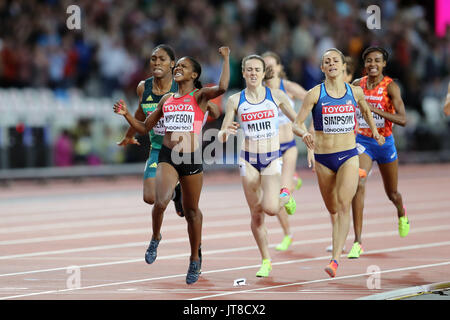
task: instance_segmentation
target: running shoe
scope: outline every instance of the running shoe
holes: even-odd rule
[[[288,215],[293,215],[295,213],[296,209],[296,203],[295,199],[291,196],[287,204],[284,205],[285,209]]]
[[[284,206],[286,211],[288,215],[291,215],[295,213],[296,209],[296,203],[295,199],[291,196],[289,191],[287,188],[283,188],[280,192],[280,198],[286,197],[289,196],[289,200]]]
[[[289,247],[293,240],[291,236],[287,235],[283,238],[283,239],[281,243],[280,244],[276,246],[276,250],[281,251],[286,251]]]
[[[347,258],[352,259],[354,259],[359,258],[360,254],[362,254],[364,251],[362,247],[359,243],[360,242],[355,242],[352,247],[347,257]]]
[[[404,206],[404,216],[400,217],[398,221],[398,230],[400,237],[405,237],[408,235],[410,228],[409,221],[406,214],[406,209]]]
[[[294,176],[295,184],[296,182],[295,189],[298,190],[301,188],[302,184],[302,180],[299,176],[298,173],[295,173]]]
[[[173,199],[177,215],[181,216],[179,217],[184,217],[184,213],[182,205],[181,187],[179,182],[176,186],[174,191],[175,195],[174,199]]]
[[[268,277],[270,272],[272,269],[271,263],[269,259],[263,259],[262,265],[261,266],[259,270],[256,274],[256,277]]]
[[[338,267],[338,264],[336,260],[331,260],[330,262],[325,269],[324,269],[327,274],[331,277],[335,277],[336,276],[336,272]]]
[[[200,274],[201,262],[200,260],[196,261],[192,261],[190,262],[186,277],[186,283],[188,284],[192,284],[196,282],[197,282],[198,279]]]
[[[359,177],[362,178],[366,178],[367,176],[366,170],[359,168]]]
[[[145,260],[147,264],[151,264],[156,260],[157,254],[157,248],[161,239],[162,239],[162,235],[160,235],[160,239],[158,240],[151,239],[153,240],[151,240],[148,248],[145,254]]]

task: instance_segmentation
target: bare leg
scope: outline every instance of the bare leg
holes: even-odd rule
[[[341,254],[348,234],[350,222],[350,209],[351,201],[356,191],[358,179],[358,168],[359,164],[358,157],[352,157],[342,165],[337,173],[335,173],[316,161],[316,170],[318,178],[320,190],[326,207],[330,214],[335,216],[331,218],[333,227],[332,238],[333,249],[332,256],[332,260],[336,260],[339,264]]]
[[[242,183],[247,203],[250,209],[251,217],[251,229],[261,255],[262,259],[270,259],[269,249],[268,251],[267,231],[264,222],[264,213],[262,205],[262,197],[261,180],[258,171],[252,166],[245,161],[246,171],[245,176],[242,176]]]
[[[164,212],[173,195],[173,191],[178,181],[178,173],[170,164],[162,162],[158,164],[156,176],[156,182],[158,186],[155,193],[155,202],[152,211],[152,224],[153,234],[152,239],[156,239],[156,240],[160,238],[160,232],[163,220]]]
[[[155,200],[155,183],[156,177],[152,178],[148,178],[144,180],[143,185],[143,199],[145,203],[150,204],[154,204]]]
[[[363,219],[363,215],[365,192],[365,185],[368,177],[364,178],[359,178],[357,190],[352,202],[353,226],[354,230],[355,238],[354,242],[362,243],[361,235],[362,233]],[[359,168],[364,169],[367,173],[371,170],[373,163],[372,159],[366,154],[364,153],[359,156]]]
[[[195,261],[199,260],[198,250],[201,244],[202,230],[202,224],[203,216],[201,211],[198,206],[203,183],[203,173],[180,177],[180,181],[183,195],[183,204],[184,212],[187,223],[191,252],[190,260]]]
[[[403,202],[401,194],[397,191],[398,181],[398,159],[392,162],[384,164],[379,164],[380,172],[383,180],[385,191],[390,201],[393,203],[397,210],[397,215],[399,219],[401,217],[405,215],[404,209]]]
[[[283,156],[283,160],[281,180],[281,187],[287,187],[291,193],[293,192],[295,187],[294,183],[293,176],[295,172],[295,168],[297,157],[297,149],[294,147],[289,149],[285,152]],[[285,236],[291,235],[290,224],[289,225],[288,215],[283,207],[278,214],[278,219],[283,230]]]
[[[355,156],[344,163],[339,169],[336,176],[337,213],[337,217],[333,226],[333,248],[332,259],[337,261],[339,263],[341,254],[347,238],[350,226],[350,215],[351,203],[356,191],[359,177],[358,172],[359,164],[358,157]]]

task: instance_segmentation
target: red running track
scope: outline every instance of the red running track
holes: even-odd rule
[[[205,172],[205,182],[200,204],[204,216],[203,239],[203,272],[198,282],[192,286],[185,285],[185,275],[188,267],[189,247],[185,220],[176,216],[172,202],[165,215],[157,261],[151,265],[145,264],[144,255],[151,233],[151,207],[142,201],[142,178],[122,178],[107,180],[90,179],[76,183],[68,181],[52,181],[46,184],[16,182],[0,189],[0,299],[30,299],[183,300],[260,300],[355,299],[388,291],[450,280],[450,164],[400,166],[399,190],[403,195],[411,225],[410,234],[405,238],[398,237],[396,211],[385,195],[379,173],[375,168],[368,181],[363,236],[364,254],[357,260],[342,258],[337,277],[332,279],[323,270],[331,256],[324,250],[331,242],[331,224],[320,195],[315,175],[306,169],[299,171],[303,181],[302,189],[294,193],[297,203],[297,212],[290,219],[295,241],[287,252],[276,252],[275,247],[283,237],[277,218],[266,216],[273,267],[270,277],[264,279],[254,277],[260,265],[260,256],[250,230],[250,218],[237,171],[219,173]],[[233,286],[234,279],[246,278],[246,286]],[[353,240],[352,228],[345,246],[350,249]]]

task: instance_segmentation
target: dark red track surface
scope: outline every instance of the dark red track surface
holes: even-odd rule
[[[261,261],[250,228],[250,218],[237,171],[230,173],[207,172],[200,204],[204,216],[203,239],[203,272],[199,281],[190,287],[184,283],[188,265],[189,247],[185,220],[176,216],[172,202],[165,215],[157,261],[150,266],[145,263],[144,256],[151,234],[151,207],[142,201],[142,178],[121,178],[114,180],[54,181],[44,184],[17,182],[0,189],[0,299],[126,299],[165,300],[186,299],[253,300],[354,299],[394,290],[450,280],[450,164],[400,166],[399,190],[403,195],[411,225],[410,233],[405,239],[398,236],[395,209],[385,195],[379,173],[376,167],[368,181],[363,236],[364,254],[357,260],[342,258],[337,277],[332,279],[323,271],[331,256],[324,250],[331,242],[331,224],[319,192],[315,175],[308,170],[300,170],[304,186],[294,194],[297,201],[297,212],[290,219],[295,241],[287,252],[276,252],[275,247],[282,239],[282,231],[275,217],[266,216],[273,266],[270,277],[265,279],[254,277]],[[234,279],[245,278],[247,286],[233,286]],[[379,283],[372,281],[372,270],[378,270]],[[345,245],[350,248],[353,241],[352,229]]]

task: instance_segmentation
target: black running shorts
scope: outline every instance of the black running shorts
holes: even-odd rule
[[[176,152],[169,148],[164,145],[163,144],[159,153],[158,162],[160,163],[164,162],[169,164],[174,167],[180,177],[185,176],[201,173],[203,170],[202,155],[201,148],[199,148],[195,151],[190,153]]]

